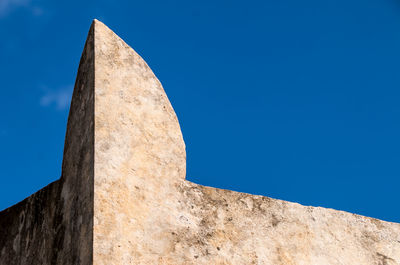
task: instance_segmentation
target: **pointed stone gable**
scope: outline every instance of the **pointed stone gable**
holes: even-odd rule
[[[400,224],[386,222],[341,211],[316,207],[310,207],[265,197],[201,186],[185,180],[185,147],[177,118],[161,84],[141,57],[114,33],[99,21],[94,20],[90,29],[78,70],[68,121],[61,178],[18,204],[0,212],[0,265],[70,264],[99,265],[143,264],[340,264],[400,264]]]
[[[169,101],[160,83],[142,58],[113,32],[100,22],[95,21],[95,147],[94,243],[94,264],[128,264],[140,261],[135,255],[140,255],[141,251],[156,251],[157,246],[153,246],[153,240],[161,242],[157,238],[162,235],[154,233],[158,223],[164,218],[169,210],[163,207],[173,195],[175,187],[184,181],[186,161],[185,147],[177,118]],[[146,242],[146,237],[153,238]]]

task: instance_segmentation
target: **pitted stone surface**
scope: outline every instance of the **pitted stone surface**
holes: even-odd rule
[[[62,178],[20,203],[0,213],[0,264],[94,264],[98,265],[143,264],[336,264],[366,264],[383,265],[400,264],[400,224],[386,222],[336,210],[306,206],[265,197],[201,186],[185,180],[185,147],[177,118],[160,83],[142,58],[123,41],[102,23],[94,20],[80,64],[72,102],[66,138]]]

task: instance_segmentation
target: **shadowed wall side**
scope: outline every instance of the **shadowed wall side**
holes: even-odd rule
[[[94,99],[93,95],[94,83],[94,52],[93,25],[89,32],[78,70],[69,116],[65,144],[61,179],[49,185],[18,204],[0,212],[0,265],[71,264],[78,264],[87,265],[92,264],[93,256],[93,199],[94,129]]]

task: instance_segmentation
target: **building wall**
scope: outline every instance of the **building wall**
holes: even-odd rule
[[[386,222],[345,212],[317,207],[310,207],[265,197],[201,186],[185,180],[186,152],[178,120],[161,84],[141,57],[101,22],[94,21],[90,30],[78,71],[68,122],[61,179],[51,184],[20,203],[0,213],[0,265],[71,264],[98,265],[161,264],[268,264],[272,265],[289,264],[360,264],[387,265],[400,264],[400,224]]]

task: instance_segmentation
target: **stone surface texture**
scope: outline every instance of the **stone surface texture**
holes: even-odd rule
[[[336,210],[306,206],[265,197],[201,186],[185,180],[185,146],[176,115],[160,83],[141,57],[101,22],[95,20],[92,24],[79,67],[69,118],[65,145],[62,178],[18,204],[0,213],[0,264],[91,264],[102,265],[137,264],[339,264],[364,264],[385,265],[400,264],[400,225]]]

